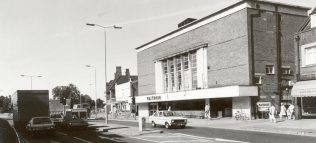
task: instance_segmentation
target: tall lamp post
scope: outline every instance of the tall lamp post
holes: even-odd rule
[[[98,27],[103,28],[104,32],[105,44],[104,43],[105,49],[105,97],[107,93],[106,89],[107,90],[106,84],[107,82],[107,71],[106,60],[107,62],[106,57],[107,57],[106,54],[106,30],[107,28],[122,29],[122,27],[114,25],[108,26],[103,26],[98,24],[86,23],[86,25],[90,26],[94,26]],[[105,116],[106,114],[105,120],[105,124],[108,124],[108,118],[107,103],[107,98],[106,96],[105,103]]]
[[[96,75],[96,67],[95,66],[87,65],[85,66],[88,67],[94,68],[95,74],[95,99],[96,97],[95,101],[95,105],[96,119],[97,117],[97,88]]]
[[[31,85],[31,91],[32,89],[32,78],[35,77],[41,77],[43,76],[35,75],[25,75],[23,74],[19,76],[24,77],[30,77]]]

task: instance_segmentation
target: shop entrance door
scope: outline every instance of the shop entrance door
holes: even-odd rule
[[[154,114],[157,110],[158,112],[158,103],[149,103],[149,116],[153,115],[153,112]]]

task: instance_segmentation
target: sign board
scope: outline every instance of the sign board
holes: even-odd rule
[[[270,105],[271,107],[271,102],[257,102],[258,110],[259,111],[269,111]]]

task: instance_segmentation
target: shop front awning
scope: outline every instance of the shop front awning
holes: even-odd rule
[[[291,93],[291,96],[294,97],[316,97],[316,80],[311,80],[309,81],[302,81],[296,82],[293,86]]]

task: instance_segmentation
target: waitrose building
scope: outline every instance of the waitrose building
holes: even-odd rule
[[[287,95],[286,83],[290,83],[293,79],[294,61],[293,35],[306,17],[308,8],[264,1],[252,1],[244,0],[223,9],[217,12],[198,20],[189,18],[179,24],[179,28],[171,32],[145,44],[137,48],[139,95],[135,98],[138,105],[139,116],[148,116],[158,110],[167,110],[170,106],[172,111],[176,111],[184,115],[190,115],[199,117],[203,115],[205,105],[209,103],[212,117],[233,117],[238,110],[250,118],[255,117],[258,113],[258,103],[273,103],[278,108],[281,102],[290,102]],[[284,82],[284,85],[278,84]]]

